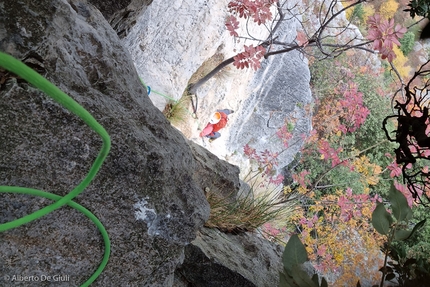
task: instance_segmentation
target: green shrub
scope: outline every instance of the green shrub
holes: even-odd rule
[[[400,49],[406,57],[411,51],[412,51],[414,46],[415,40],[415,35],[412,31],[408,31],[410,32],[405,33],[402,39],[400,39],[400,43],[401,43]]]

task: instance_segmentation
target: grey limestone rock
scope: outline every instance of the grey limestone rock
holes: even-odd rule
[[[88,2],[95,6],[103,15],[108,21],[120,14],[126,15],[127,14],[134,14],[135,12],[139,13],[143,9],[150,5],[153,0],[88,0]]]
[[[105,127],[112,140],[111,151],[96,178],[75,200],[95,214],[105,226],[112,242],[110,262],[93,286],[172,286],[174,269],[183,261],[183,247],[194,239],[196,231],[208,217],[209,207],[200,186],[193,178],[196,165],[191,150],[182,135],[172,127],[159,111],[153,106],[139,80],[130,56],[123,47],[117,35],[99,11],[84,1],[61,0],[19,1],[0,0],[0,50],[26,62],[81,104]],[[101,146],[101,139],[74,115],[24,81],[0,70],[5,81],[0,87],[0,185],[29,187],[64,195],[74,188],[86,175]],[[59,274],[71,276],[68,282],[57,282],[56,286],[78,286],[90,277],[101,262],[103,251],[103,241],[95,225],[80,213],[68,207],[63,207],[31,223],[0,233],[0,275],[38,276]],[[0,222],[4,223],[31,213],[49,204],[50,200],[18,194],[2,193],[0,203]],[[0,286],[27,286],[28,282],[11,282],[1,277]],[[42,282],[32,282],[31,286],[49,286]]]
[[[235,117],[229,128],[229,139],[227,146],[229,150],[241,150],[247,144],[259,151],[267,150],[280,153],[277,158],[280,168],[287,166],[293,159],[302,146],[311,129],[311,114],[306,109],[313,101],[310,89],[310,74],[307,61],[302,54],[297,51],[293,51],[271,57],[262,63],[262,68],[256,72],[249,86],[249,97],[242,101]],[[297,21],[290,19],[285,21],[280,25],[277,35],[280,41],[290,41],[295,38]],[[294,127],[291,131],[293,135],[286,147],[276,135],[277,131],[284,126],[288,128],[287,121]]]
[[[239,168],[224,161],[219,160],[215,155],[209,152],[204,148],[190,141],[189,143],[194,157],[196,161],[197,167],[194,174],[194,178],[204,190],[206,192],[211,192],[226,198],[230,197],[235,199],[239,192],[241,185],[239,178]]]
[[[188,286],[199,287],[228,287],[232,286],[251,287],[271,287],[279,285],[279,273],[282,269],[281,257],[282,257],[283,248],[260,237],[252,233],[243,233],[238,235],[226,234],[214,229],[203,228],[199,233],[196,239],[190,244],[186,246],[184,263],[175,273],[177,282],[183,282],[188,282]],[[182,286],[178,283],[177,286]]]
[[[87,0],[92,4],[99,9],[117,33],[120,38],[125,37],[133,26],[136,25],[140,15],[146,11],[147,7],[151,4],[153,0],[112,0],[108,1],[104,0]]]

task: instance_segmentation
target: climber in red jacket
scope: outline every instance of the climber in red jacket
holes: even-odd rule
[[[208,124],[207,125],[200,134],[200,137],[206,137],[210,139],[210,141],[212,141],[220,137],[221,135],[218,131],[225,127],[228,121],[228,115],[234,112],[233,110],[225,109],[221,110],[217,110],[212,116]]]

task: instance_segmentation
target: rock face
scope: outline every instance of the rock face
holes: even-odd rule
[[[307,62],[297,50],[284,54],[278,55],[268,59],[257,72],[250,83],[248,91],[249,95],[240,105],[235,116],[235,121],[231,123],[227,136],[229,139],[226,143],[227,149],[231,151],[242,151],[243,147],[247,144],[259,151],[267,150],[279,153],[278,160],[281,169],[290,163],[302,146],[304,138],[308,135],[311,128],[311,115],[306,108],[313,102],[309,84],[310,80],[310,75]],[[280,41],[290,42],[295,36],[295,21],[284,21],[279,30]],[[283,144],[281,139],[275,133],[285,126],[287,130],[290,123],[292,136],[287,145]]]
[[[190,139],[202,145],[199,133],[205,126],[212,113],[218,109],[228,108],[237,111],[230,117],[229,126],[221,131],[223,137],[212,143],[206,143],[205,147],[219,157],[241,167],[241,171],[249,168],[249,164],[243,156],[243,146],[248,143],[262,151],[266,149],[276,152],[285,149],[281,142],[276,140],[276,131],[284,125],[286,119],[294,120],[294,136],[290,141],[289,148],[280,155],[280,167],[288,165],[303,143],[302,136],[307,134],[311,128],[310,114],[306,112],[306,108],[312,101],[309,84],[310,76],[306,60],[297,51],[281,55],[270,58],[264,62],[263,67],[256,73],[250,70],[237,70],[233,67],[228,67],[198,90],[198,119],[190,119],[181,130]],[[236,42],[227,32],[224,23],[226,15],[227,1],[200,0],[196,1],[186,0],[165,1],[154,0],[123,40],[125,46],[130,50],[139,74],[152,89],[175,100],[179,99],[186,88],[191,75],[209,58],[220,55],[225,59],[233,56],[243,49],[243,44],[256,43],[246,41]],[[290,20],[284,21],[279,33],[280,39],[295,39],[298,23],[294,17]],[[149,97],[159,109],[163,110],[168,99],[153,92]],[[252,35],[258,38],[265,39],[267,31],[253,30]]]
[[[201,0],[197,1],[185,0],[177,0],[169,1],[155,0],[141,16],[124,39],[124,44],[129,50],[134,60],[138,72],[146,83],[161,93],[178,100],[182,95],[191,76],[205,60],[212,56],[223,42],[221,35],[226,32],[221,17],[226,14],[227,0]],[[163,110],[168,100],[159,95],[149,95],[155,106]]]
[[[154,0],[113,0],[109,1],[99,0],[87,0],[99,9],[117,33],[120,38],[125,37],[128,33],[130,28],[134,26],[142,13],[143,13],[152,2]]]
[[[189,142],[194,158],[196,161],[196,167],[194,170],[193,178],[205,191],[209,191],[216,194],[224,197],[228,197],[232,196],[234,199],[242,185],[239,180],[239,167],[228,164],[227,162],[221,161],[215,156],[202,147],[192,142]]]
[[[81,104],[105,127],[112,140],[111,151],[96,178],[76,200],[96,215],[107,229],[112,244],[110,261],[104,271],[92,286],[172,286],[174,269],[182,262],[184,246],[194,239],[196,231],[208,217],[209,207],[200,185],[196,181],[199,170],[189,146],[181,134],[170,125],[159,111],[152,105],[140,83],[132,61],[116,34],[99,11],[85,2],[65,0],[17,1],[0,0],[0,50],[26,62]],[[0,91],[0,185],[29,187],[64,195],[74,188],[85,176],[101,146],[101,140],[82,121],[24,81],[0,70],[3,80]],[[82,214],[68,207],[63,207],[38,220],[17,228],[0,233],[0,274],[34,276],[62,274],[71,276],[68,282],[60,282],[55,286],[78,286],[90,277],[100,263],[103,253],[102,240],[96,227]],[[49,204],[49,200],[25,195],[2,193],[0,203],[0,222],[4,223],[31,213]],[[0,286],[24,286],[29,282],[5,282],[2,276]],[[47,286],[40,282],[32,282],[31,286]]]
[[[231,286],[252,287],[270,287],[279,285],[279,273],[282,269],[282,248],[252,234],[242,234],[238,235],[224,234],[215,229],[211,229],[203,228],[199,233],[196,239],[185,248],[185,259],[183,265],[176,271],[176,281],[181,282],[188,282],[188,286],[211,287],[227,287]],[[176,283],[179,287],[181,283]]]

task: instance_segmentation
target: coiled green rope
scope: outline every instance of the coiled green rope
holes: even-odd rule
[[[103,143],[102,147],[98,155],[85,178],[73,190],[63,197],[50,193],[34,189],[22,187],[0,186],[0,192],[5,193],[20,193],[44,197],[55,201],[54,203],[39,210],[33,213],[7,223],[0,224],[0,232],[15,228],[41,217],[67,204],[73,208],[77,209],[93,221],[101,233],[104,241],[105,249],[104,256],[101,263],[98,268],[90,278],[80,286],[89,286],[101,273],[107,264],[110,254],[110,241],[106,230],[102,224],[93,213],[71,200],[80,194],[89,185],[96,175],[109,152],[111,143],[109,135],[103,127],[80,105],[74,100],[46,79],[20,61],[4,53],[0,52],[0,66],[14,73],[41,90],[64,107],[69,110],[80,118],[97,133],[101,136]]]

